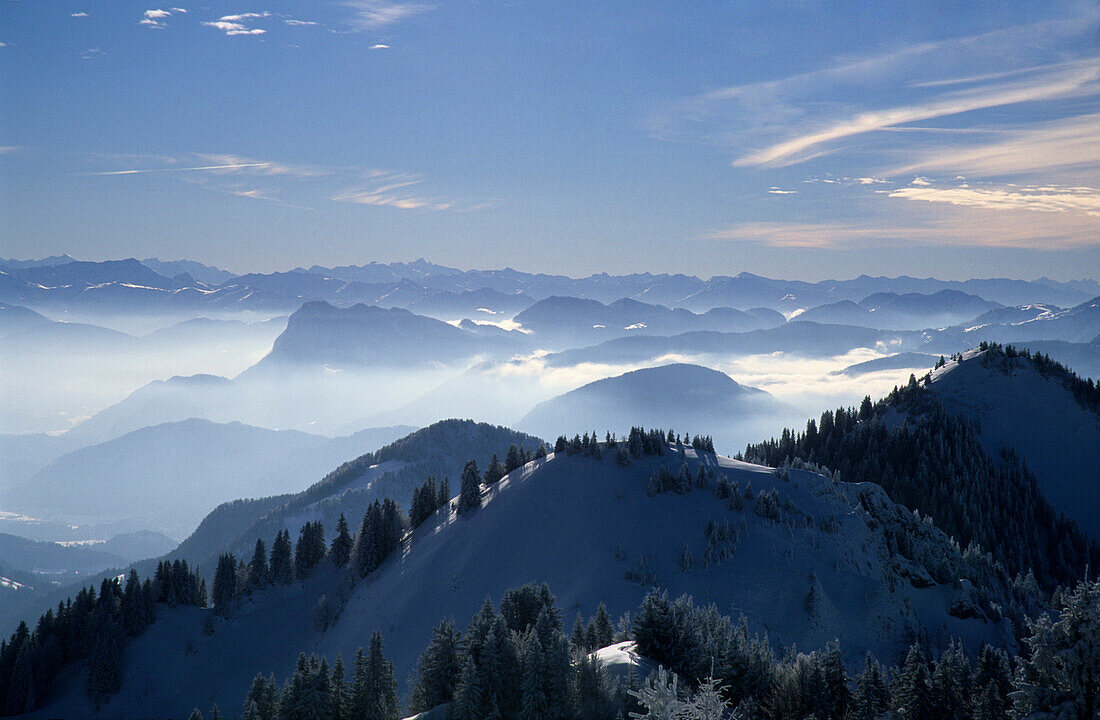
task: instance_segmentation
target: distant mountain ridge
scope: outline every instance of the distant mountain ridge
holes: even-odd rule
[[[155,302],[164,307],[227,305],[288,311],[290,298],[322,300],[344,304],[364,302],[389,306],[406,306],[440,292],[457,293],[488,289],[507,295],[524,294],[537,301],[557,294],[609,302],[625,298],[701,312],[717,307],[768,307],[788,312],[844,300],[856,302],[876,293],[932,295],[946,290],[978,296],[1004,306],[1043,303],[1072,307],[1100,294],[1100,284],[1093,279],[1061,283],[1044,278],[1038,280],[988,279],[956,281],[902,277],[893,278],[862,276],[849,280],[827,280],[814,283],[767,278],[744,272],[734,276],[717,275],[705,280],[693,276],[643,273],[624,275],[599,274],[583,278],[505,270],[458,270],[419,260],[412,263],[375,263],[359,266],[297,268],[287,273],[253,274],[231,277],[225,271],[185,260],[164,262],[151,258],[148,263],[168,276],[141,265],[156,277],[136,275],[125,282],[160,289],[186,290],[187,284],[172,280],[183,272],[205,287],[207,297],[185,293],[183,297],[144,296],[133,288],[121,294],[136,302]],[[102,292],[78,299],[55,288],[50,293],[28,283],[29,279],[65,276],[94,286],[104,275],[92,266],[140,262],[133,260],[89,263],[58,257],[41,261],[0,261],[0,269],[8,276],[0,279],[0,302],[93,302]],[[272,280],[281,276],[280,287],[272,293]]]
[[[742,446],[744,438],[755,437],[768,425],[775,425],[778,415],[791,415],[792,411],[766,392],[739,384],[724,373],[697,365],[681,363],[643,369],[596,381],[538,404],[517,424],[518,428],[547,437],[593,430],[598,434],[609,430],[624,436],[632,426],[667,427],[682,431],[697,431],[702,428],[715,435],[718,446],[730,449]]]

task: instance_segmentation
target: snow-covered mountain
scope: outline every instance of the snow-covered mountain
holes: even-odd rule
[[[596,381],[536,405],[516,426],[521,429],[543,437],[554,437],[594,430],[601,433],[610,430],[624,436],[633,425],[674,428],[679,431],[706,431],[713,434],[719,449],[741,448],[750,438],[759,437],[794,412],[766,392],[740,384],[721,372],[693,364],[672,364],[629,372],[618,376]]]
[[[915,636],[943,643],[957,636],[974,649],[980,642],[1014,646],[1011,628],[996,609],[1014,604],[1000,579],[964,556],[941,532],[891,501],[874,485],[851,486],[796,469],[788,474],[687,450],[637,458],[624,468],[606,450],[602,460],[558,454],[523,466],[487,490],[483,507],[464,516],[444,508],[417,529],[375,573],[347,590],[340,617],[324,632],[312,622],[312,610],[322,593],[339,604],[337,572],[321,568],[304,582],[256,593],[210,633],[201,632],[205,611],[185,607],[161,610],[157,622],[127,648],[122,663],[122,690],[97,708],[86,698],[84,670],[66,676],[42,711],[49,715],[129,717],[147,715],[151,706],[171,715],[185,715],[193,706],[235,708],[257,672],[275,672],[280,681],[289,675],[301,650],[350,659],[375,629],[381,629],[399,681],[407,678],[439,618],[454,617],[462,628],[487,596],[498,601],[505,589],[529,581],[548,582],[565,614],[590,614],[601,601],[614,616],[637,608],[648,587],[657,586],[746,616],[752,630],[766,631],[771,642],[811,648],[838,637],[846,658],[854,664],[867,650],[894,662]],[[650,475],[667,465],[676,473],[682,462],[694,478],[701,464],[716,476],[686,493],[647,494]],[[715,496],[719,480],[736,486],[735,500]]]
[[[1036,477],[1041,490],[1054,507],[1075,521],[1094,538],[1100,538],[1100,412],[1079,400],[1061,372],[1052,370],[1030,358],[1007,354],[1004,349],[994,347],[988,350],[963,353],[961,361],[951,361],[932,373],[929,390],[948,412],[976,421],[983,445],[994,458],[1004,449],[1013,451]]]
[[[503,457],[512,444],[534,450],[542,440],[504,427],[453,419],[438,422],[385,444],[377,443],[369,453],[349,453],[312,476],[316,480],[303,490],[279,496],[263,496],[229,502],[214,509],[170,556],[210,568],[218,553],[230,551],[243,555],[249,553],[257,537],[266,539],[285,527],[296,535],[300,527],[308,521],[321,520],[326,527],[334,528],[340,514],[346,514],[351,524],[357,522],[371,502],[390,497],[407,511],[413,490],[430,475],[441,481],[447,477],[456,490],[463,465],[472,458],[483,468],[488,467],[493,453]]]

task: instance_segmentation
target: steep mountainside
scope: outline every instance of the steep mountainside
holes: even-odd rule
[[[868,650],[894,661],[914,637],[923,635],[938,643],[959,636],[974,649],[980,641],[1012,646],[1011,628],[997,609],[1017,606],[1003,578],[978,558],[965,559],[940,531],[893,503],[874,485],[849,486],[800,470],[781,476],[769,469],[685,450],[683,460],[675,449],[662,457],[642,456],[623,468],[606,449],[602,460],[557,454],[521,467],[487,490],[483,507],[464,516],[442,509],[404,540],[404,547],[365,580],[348,589],[343,611],[326,632],[316,629],[309,616],[321,593],[336,603],[336,572],[322,567],[303,583],[257,592],[209,634],[200,631],[204,611],[188,608],[161,612],[156,623],[126,649],[122,664],[122,691],[97,708],[85,697],[83,672],[67,676],[44,714],[135,718],[154,706],[167,714],[184,715],[194,706],[236,708],[256,673],[274,671],[280,681],[291,673],[299,650],[350,659],[374,629],[382,629],[398,680],[407,678],[439,617],[454,617],[462,628],[487,595],[498,600],[506,588],[528,581],[548,582],[562,609],[590,614],[601,601],[614,616],[637,607],[647,588],[654,585],[746,614],[753,629],[767,631],[771,642],[815,648],[836,637],[851,663]],[[716,475],[684,493],[647,493],[650,476],[666,465],[675,473],[683,461],[694,478],[701,463]],[[737,487],[734,501],[715,496],[721,479]]]
[[[334,528],[340,514],[345,514],[351,524],[361,517],[370,503],[389,496],[407,511],[413,490],[430,474],[441,481],[447,477],[455,490],[463,465],[472,458],[484,469],[494,453],[502,457],[512,444],[534,450],[542,440],[507,428],[464,420],[445,420],[414,432],[379,449],[343,463],[303,491],[276,497],[232,502],[215,509],[169,557],[186,559],[194,565],[211,568],[219,553],[229,551],[242,555],[247,554],[257,538],[268,539],[284,528],[296,536],[301,526],[308,521],[321,520],[327,528]]]
[[[1046,590],[1083,579],[1100,561],[1100,544],[1083,531],[1095,528],[1096,513],[1088,511],[1096,496],[1096,432],[1100,394],[1094,382],[1081,380],[1044,356],[1026,357],[1011,348],[993,348],[964,353],[918,380],[912,375],[909,383],[875,404],[867,396],[859,407],[824,412],[819,421],[809,420],[804,431],[784,430],[778,438],[747,447],[745,457],[775,466],[795,460],[817,463],[840,473],[846,480],[879,482],[895,500],[928,516],[963,545],[982,547],[1014,575],[1032,574]]]
[[[953,361],[933,372],[929,390],[948,412],[977,422],[981,441],[991,455],[998,456],[1003,448],[1013,451],[1036,477],[1040,488],[1056,509],[1073,519],[1095,538],[1100,539],[1100,411],[1095,407],[1084,407],[1065,384],[1059,374],[1042,363],[1018,355],[1010,356],[1002,349],[995,348],[982,352],[966,353],[961,361]]]

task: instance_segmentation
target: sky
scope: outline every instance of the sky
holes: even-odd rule
[[[595,2],[323,0],[241,0],[163,5],[125,0],[0,0],[0,257],[30,258],[63,253],[90,260],[130,257],[188,258],[240,272],[426,259],[459,268],[513,268],[581,276],[599,272],[683,272],[703,277],[740,272],[812,280],[869,274],[941,277],[1100,278],[1100,2],[749,2],[744,0]]]

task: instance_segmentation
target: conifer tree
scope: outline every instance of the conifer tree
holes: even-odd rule
[[[323,527],[320,521],[313,521],[304,523],[300,530],[298,542],[295,548],[294,564],[296,576],[301,579],[309,575],[312,569],[324,558],[326,551],[324,539]]]
[[[383,655],[383,640],[380,632],[376,630],[372,635],[367,653],[360,652],[357,656],[354,672],[354,680],[348,714],[350,718],[368,718],[380,720],[398,720],[397,687],[392,663]]]
[[[524,464],[521,457],[521,453],[517,445],[511,444],[507,453],[504,466],[506,475]]]
[[[480,476],[475,460],[469,460],[462,470],[460,493],[458,503],[458,513],[465,513],[480,507],[481,503]]]
[[[610,616],[604,604],[600,602],[595,615],[589,626],[592,630],[595,637],[595,643],[594,647],[597,649],[609,646],[613,643],[614,630]]]
[[[273,582],[277,584],[290,584],[293,580],[293,553],[288,530],[284,529],[277,534],[272,547],[270,563],[270,571]]]
[[[331,720],[352,720],[347,712],[349,699],[349,689],[347,685],[345,669],[341,656],[338,654],[332,669],[330,686],[332,701],[332,711]]]
[[[571,632],[570,641],[572,648],[576,651],[587,651],[586,627],[582,615],[578,612]]]
[[[1100,581],[1085,580],[1079,583],[1072,592],[1063,595],[1061,608],[1056,620],[1045,614],[1029,624],[1030,636],[1025,640],[1031,652],[1021,663],[1017,679],[1017,691],[1013,695],[1017,714],[1025,717],[1033,714],[1078,720],[1091,720],[1100,715],[1100,604]]]
[[[213,593],[212,599],[216,612],[224,617],[228,617],[234,607],[234,601],[237,596],[237,562],[235,556],[231,554],[221,554],[219,558],[214,578]]]
[[[893,702],[895,709],[904,720],[936,720],[931,701],[931,686],[927,661],[919,646],[914,644],[910,648],[898,679],[897,688],[893,694]]]
[[[121,654],[122,636],[121,629],[114,623],[109,621],[98,629],[89,661],[88,690],[89,694],[97,703],[102,701],[107,695],[117,693],[121,686]]]
[[[253,680],[246,699],[243,717],[253,720],[276,720],[278,695],[279,692],[273,676],[266,678],[261,674],[257,674]]]
[[[353,543],[345,516],[342,512],[338,519],[336,533],[330,546],[328,554],[328,558],[335,566],[340,568],[344,567],[348,564]]]
[[[449,479],[445,476],[439,485],[439,492],[437,504],[437,507],[442,507],[447,506],[451,499]]]
[[[265,586],[271,582],[270,571],[268,564],[266,548],[262,538],[257,538],[252,557],[248,565],[248,586],[253,589]]]
[[[427,711],[439,705],[452,702],[459,672],[459,637],[451,621],[443,621],[434,629],[432,639],[417,663],[417,679],[412,692],[410,710],[415,713]]]

